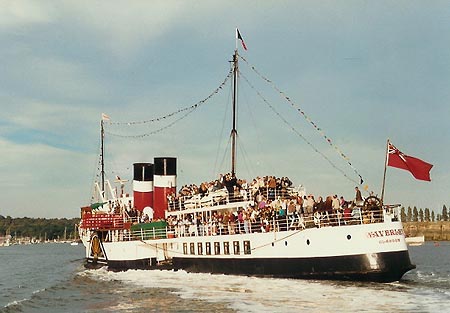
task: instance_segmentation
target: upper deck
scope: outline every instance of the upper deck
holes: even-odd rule
[[[400,220],[400,214],[399,205],[391,206],[383,206],[376,197],[368,198],[364,204],[360,205],[349,204],[334,210],[327,201],[324,206],[309,208],[298,203],[299,191],[294,189],[288,189],[282,192],[267,193],[261,197],[249,197],[247,193],[242,193],[230,195],[224,188],[213,192],[169,199],[168,208],[166,212],[165,226],[154,227],[147,223],[142,223],[139,216],[133,217],[126,205],[120,207],[120,211],[116,213],[84,211],[79,229],[108,232],[105,240],[140,240],[192,236],[225,235],[265,232],[278,232],[311,228],[334,227],[344,227],[348,225],[379,223]]]

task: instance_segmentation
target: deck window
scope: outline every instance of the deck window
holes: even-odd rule
[[[224,249],[224,253],[225,255],[229,255],[230,254],[229,243],[230,242],[224,242],[223,245]]]
[[[211,255],[211,244],[210,242],[206,242],[206,255]]]
[[[195,255],[195,243],[191,242],[193,243],[190,243],[190,254]]]
[[[188,252],[187,247],[187,243],[183,243],[183,254],[187,254],[187,250]]]
[[[244,254],[251,254],[251,250],[250,241],[245,241],[243,242],[244,250]]]
[[[198,250],[198,255],[202,255],[203,253],[203,244],[202,242],[198,242],[198,248],[197,246]]]
[[[214,242],[214,250],[216,255],[219,255],[220,253],[220,242]]]
[[[240,253],[240,246],[239,241],[233,241],[234,254],[237,255],[241,254]]]

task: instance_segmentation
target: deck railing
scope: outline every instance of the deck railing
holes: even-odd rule
[[[247,201],[253,198],[254,191],[250,189],[242,189],[229,194],[226,188],[208,192],[204,194],[199,193],[197,194],[185,196],[169,197],[168,206],[168,211],[179,211],[189,209],[194,209],[208,207],[220,204],[226,204],[233,202]],[[298,195],[298,191],[293,188],[276,189],[262,188],[258,191],[265,199],[274,200],[279,198],[284,199],[294,197]]]
[[[274,217],[269,220],[257,221],[259,222],[248,220],[225,223],[218,221],[213,221],[196,224],[188,222],[180,222],[174,225],[169,225],[164,228],[139,228],[139,224],[130,228],[122,228],[124,229],[112,228],[108,229],[108,233],[105,240],[111,241],[147,240],[169,238],[200,236],[233,235],[242,234],[293,231],[299,231],[311,228],[334,227],[345,227],[351,225],[355,225],[375,223],[380,223],[387,220],[394,221],[400,220],[400,213],[398,208],[387,208],[384,210],[372,211],[368,212],[360,208],[356,208],[350,213],[340,211],[332,214],[322,213],[317,213],[309,215],[290,215]],[[131,223],[129,220],[124,223]]]
[[[88,213],[83,216],[80,223],[80,226],[85,229],[96,230],[117,230],[130,228],[132,222],[129,218],[125,217],[121,214],[101,213],[96,213],[90,214]]]

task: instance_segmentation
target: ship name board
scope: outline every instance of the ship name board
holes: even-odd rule
[[[386,230],[372,231],[367,233],[367,237],[370,238],[377,238],[382,237],[397,236],[404,235],[404,230],[402,229],[388,229]]]

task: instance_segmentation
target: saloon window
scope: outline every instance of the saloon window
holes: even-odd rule
[[[220,242],[214,242],[214,250],[216,255],[219,255],[220,253]]]
[[[243,242],[244,250],[244,254],[251,254],[251,252],[250,241],[245,241]]]
[[[229,255],[230,254],[229,243],[230,242],[224,242],[223,245],[224,249],[224,253],[225,255]]]
[[[239,255],[240,253],[240,246],[239,241],[233,241],[233,245],[234,253],[235,255]]]

